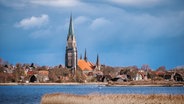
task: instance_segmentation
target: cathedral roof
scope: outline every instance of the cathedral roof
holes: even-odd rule
[[[87,70],[92,71],[94,68],[94,66],[91,62],[83,60],[78,60],[78,65],[80,68],[80,69],[84,71],[85,70]]]

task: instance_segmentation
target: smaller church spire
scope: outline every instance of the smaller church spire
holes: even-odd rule
[[[99,59],[99,55],[97,54],[96,66],[99,66],[100,64]]]
[[[87,54],[86,49],[85,47],[84,59],[87,63],[88,60],[87,59]]]
[[[100,70],[100,66],[102,66],[100,64],[99,55],[97,54],[96,67],[97,70]]]
[[[70,35],[74,35],[74,31],[72,19],[72,13],[70,17],[70,22],[69,26],[68,37]]]

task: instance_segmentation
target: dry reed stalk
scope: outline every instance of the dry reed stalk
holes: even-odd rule
[[[102,95],[98,94],[82,95],[77,95],[65,94],[61,94],[57,93],[59,94],[47,94],[42,97],[41,104],[184,104],[184,95],[172,95],[156,94],[149,95],[131,94],[116,94]]]

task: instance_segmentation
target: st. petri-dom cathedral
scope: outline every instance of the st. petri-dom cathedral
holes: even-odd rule
[[[81,55],[81,57],[78,61],[77,45],[76,38],[74,32],[73,22],[72,20],[72,16],[71,14],[70,19],[69,28],[67,38],[66,50],[65,57],[65,67],[71,70],[74,75],[75,73],[77,68],[80,68],[83,72],[87,72],[100,71],[100,65],[101,67],[100,63],[98,54],[97,57],[97,58],[95,66],[93,63],[92,63],[88,61],[87,56],[86,49],[85,51],[84,58],[83,60]]]

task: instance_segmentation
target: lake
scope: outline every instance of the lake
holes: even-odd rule
[[[41,98],[44,94],[53,93],[60,93],[79,94],[121,94],[184,94],[184,87],[150,87],[142,86],[144,87],[136,86],[130,86],[124,87],[112,86],[108,87],[103,85],[51,85],[47,86],[41,85],[19,85],[15,86],[0,86],[0,103],[3,104],[39,104],[41,100]]]

